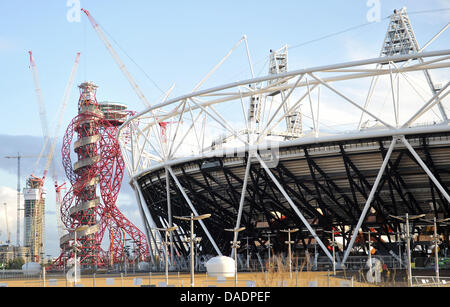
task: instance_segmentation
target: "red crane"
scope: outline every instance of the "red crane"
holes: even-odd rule
[[[170,124],[174,124],[179,122],[173,121],[171,122],[160,122],[158,123],[161,128],[162,143],[166,144],[167,142],[167,126]]]

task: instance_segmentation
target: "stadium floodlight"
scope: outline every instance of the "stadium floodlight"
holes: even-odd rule
[[[336,273],[336,269],[335,246],[338,244],[335,241],[335,235],[340,233],[336,231],[335,232],[334,227],[332,231],[325,231],[324,229],[324,232],[333,234],[332,235],[332,241],[331,245],[332,245],[333,265],[333,274],[335,277]]]
[[[449,225],[445,223],[449,221],[450,221],[450,218],[448,218],[437,220],[434,216],[433,220],[429,220],[425,219],[423,220],[430,223],[433,223],[434,229],[434,241],[435,261],[435,271],[437,283],[440,284],[439,260],[438,250],[439,240],[437,232],[437,224],[445,225]]]
[[[165,232],[165,239],[164,243],[165,251],[165,271],[166,281],[166,285],[168,285],[168,256],[169,250],[168,250],[167,246],[172,243],[168,243],[168,235],[169,233],[178,229],[178,226],[172,226],[174,227],[164,228],[153,228],[154,230],[163,231]]]
[[[410,240],[409,221],[419,219],[425,217],[425,214],[417,215],[410,216],[407,212],[405,216],[400,216],[388,215],[391,217],[406,223],[406,227],[407,253],[407,260],[408,268],[407,272],[408,276],[408,283],[411,288],[412,286],[412,278],[411,261]]]
[[[211,217],[211,214],[206,214],[195,216],[192,212],[190,216],[174,216],[175,220],[176,219],[187,221],[190,221],[191,232],[190,233],[190,239],[186,240],[186,241],[190,243],[191,255],[191,287],[194,287],[194,247],[195,243],[194,228],[194,221],[198,221]]]
[[[237,250],[240,246],[240,241],[237,241],[235,238],[235,240],[230,242],[234,251],[235,270],[235,287],[237,287]],[[229,229],[225,229],[225,231],[231,232],[238,233],[246,229],[245,227],[240,227],[242,228]],[[236,236],[235,237],[236,239]]]
[[[294,233],[299,231],[298,227],[294,229],[280,230],[281,232],[288,233],[288,241],[285,241],[285,244],[289,244],[288,245],[289,268],[290,278],[292,278],[292,259],[291,244],[293,244],[296,242],[292,241],[291,240],[291,233]]]
[[[212,215],[210,214],[205,214],[197,216],[193,216],[193,214],[190,215],[192,216],[174,216],[174,218],[182,220],[189,221],[193,220],[196,221],[208,218]]]

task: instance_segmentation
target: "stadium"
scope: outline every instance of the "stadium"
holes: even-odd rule
[[[449,217],[450,128],[445,105],[450,83],[436,84],[431,74],[450,68],[450,50],[429,51],[425,50],[449,25],[422,47],[417,43],[406,9],[393,12],[379,57],[369,59],[294,70],[288,70],[288,47],[269,51],[268,75],[255,78],[245,35],[189,94],[170,99],[170,90],[159,104],[149,107],[130,118],[120,127],[118,137],[131,185],[134,189],[151,247],[152,260],[165,254],[161,246],[165,234],[154,229],[179,226],[170,236],[171,261],[189,256],[190,251],[187,242],[191,222],[178,218],[193,215],[211,214],[209,218],[194,223],[194,231],[199,240],[198,253],[206,258],[232,254],[232,241],[240,240],[239,257],[253,260],[263,266],[270,255],[286,255],[291,246],[296,256],[304,256],[312,252],[330,262],[335,260],[334,249],[337,245],[339,264],[344,265],[354,257],[373,253],[389,256],[401,266],[409,237],[413,239],[412,251],[427,255],[435,243],[429,221],[440,221]],[[199,89],[241,44],[246,46],[252,78],[205,89]],[[335,129],[322,125],[321,116],[328,111],[320,107],[324,100],[336,102],[339,112],[335,116],[359,117],[355,126]],[[448,246],[449,228],[439,224],[437,229],[443,251]],[[364,92],[364,96],[354,94],[356,90]],[[413,80],[421,80],[418,87]]]

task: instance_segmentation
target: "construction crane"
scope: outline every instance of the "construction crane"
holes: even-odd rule
[[[43,179],[45,180],[48,171],[50,167],[51,162],[53,161],[53,157],[56,146],[57,138],[67,106],[71,91],[79,62],[80,57],[81,53],[78,51],[70,76],[69,81],[66,87],[64,94],[60,111],[57,117],[58,121],[56,127],[55,133],[53,137],[46,164],[44,170],[44,174]],[[54,170],[53,174],[54,178],[56,176],[56,172]],[[55,180],[55,186],[57,183]]]
[[[23,158],[35,158],[39,156],[23,156],[18,153],[17,156],[5,156],[5,158],[10,159],[17,159],[17,222],[16,220],[17,228],[17,239],[16,237],[17,246],[20,246],[20,210],[22,210],[20,207],[20,196],[21,192],[20,177],[20,160]]]
[[[29,51],[30,57],[30,67],[33,73],[35,87],[41,122],[42,129],[45,139],[43,148],[37,161],[35,169],[37,168],[40,160],[45,152],[47,146],[50,146],[47,155],[47,160],[43,172],[43,177],[41,178],[37,177],[32,174],[33,180],[40,181],[40,185],[43,186],[47,177],[51,164],[53,164],[52,171],[52,177],[56,194],[56,208],[58,228],[58,233],[61,237],[63,233],[63,228],[59,214],[62,199],[61,192],[64,188],[65,184],[59,185],[58,182],[56,169],[53,157],[56,148],[57,138],[68,102],[78,66],[81,53],[79,51],[76,55],[75,61],[70,74],[69,81],[66,86],[63,97],[56,124],[55,132],[50,144],[49,143],[50,139],[48,135],[48,126],[46,113],[39,82],[36,65],[31,51]]]
[[[44,173],[42,179],[45,182],[50,165],[54,161],[53,157],[56,146],[58,132],[59,132],[67,105],[75,76],[79,61],[81,53],[78,51],[70,76],[69,81],[66,87],[63,98],[61,107],[58,114],[57,119],[56,130],[51,142],[50,147],[48,151],[46,164],[44,168]],[[44,103],[42,97],[42,93],[40,87],[37,71],[36,64],[32,55],[32,51],[29,51],[30,57],[30,67],[33,73],[35,87],[41,122],[42,131],[45,139],[43,148],[39,157],[38,156],[37,166],[44,153],[50,139],[48,133],[48,126],[46,112]],[[53,167],[53,178],[55,181],[55,187],[57,190],[58,187],[55,167]]]
[[[87,16],[93,27],[102,41],[125,76],[136,93],[139,98],[143,103],[146,107],[150,107],[150,104],[131,75],[128,71],[118,55],[115,51],[98,24],[89,12],[85,9],[81,9]]]
[[[147,107],[151,106],[149,102],[124,64],[114,49],[104,33],[101,29],[99,25],[96,21],[92,16],[88,10],[82,8],[81,10],[85,13],[94,29],[105,46],[112,56],[116,63],[119,68],[125,76],[135,92],[143,104]],[[160,134],[161,139],[159,140],[162,146],[166,146],[165,143],[165,138],[167,123],[161,122],[159,125],[161,129]],[[167,93],[164,99],[165,101],[168,96],[173,89],[175,85],[174,83]],[[155,119],[157,118],[152,110],[151,113]]]
[[[11,243],[11,234],[9,228],[8,218],[7,209],[7,203],[4,203],[5,215],[6,225],[5,223],[6,227],[6,230],[8,238],[8,240],[6,242],[7,245],[10,245]]]
[[[42,92],[40,86],[38,74],[35,62],[33,56],[32,51],[29,51],[30,61],[30,68],[32,72],[36,95],[37,99],[42,130],[44,138],[44,145],[40,154],[36,162],[35,170],[38,166],[40,160],[44,152],[47,147],[47,144],[49,140],[47,120],[45,105],[43,101]]]
[[[58,235],[60,239],[64,234],[64,227],[62,223],[60,211],[60,208],[62,203],[62,199],[61,194],[62,196],[62,190],[66,191],[66,186],[65,188],[66,183],[65,182],[61,185],[58,185],[56,178],[55,180],[56,200],[56,211],[57,225]]]
[[[159,122],[159,127],[160,125],[161,129],[162,142],[165,144],[167,143],[167,127],[169,124],[173,124],[180,123],[176,121],[172,121],[170,122]]]
[[[55,135],[54,135],[46,165],[44,171],[43,181],[45,180],[50,164],[53,160],[53,156],[55,151],[57,139],[57,135],[60,129],[65,111],[67,107],[68,102],[79,62],[80,57],[81,53],[78,51],[70,76],[69,81],[66,87],[64,94],[56,128]],[[53,168],[52,177],[54,184],[56,195],[56,213],[58,234],[61,238],[64,233],[64,228],[60,216],[60,209],[62,201],[61,195],[63,190],[65,191],[65,187],[66,183],[59,185],[58,182],[57,173],[55,168]]]

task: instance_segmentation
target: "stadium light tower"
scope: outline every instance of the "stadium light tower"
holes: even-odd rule
[[[426,222],[433,223],[434,229],[434,237],[435,263],[435,271],[437,283],[440,284],[439,261],[438,248],[439,240],[437,232],[437,224],[442,224],[447,226],[446,222],[450,221],[450,218],[449,218],[438,220],[437,220],[435,216],[432,221],[428,220],[425,220]]]
[[[407,11],[406,6],[402,8],[394,11],[390,18],[389,26],[388,27],[380,54],[380,57],[386,57],[408,55],[417,53],[421,53],[449,27],[449,23],[426,44],[421,47],[418,42],[409,17]],[[426,80],[433,95],[437,94],[440,90],[439,86],[434,82],[428,69],[424,69],[423,72]],[[371,101],[374,89],[378,81],[378,77],[373,77],[365,104],[366,108]],[[441,98],[437,97],[437,105],[443,120],[448,121],[448,116],[445,109],[442,104]],[[419,57],[399,62],[406,62],[401,66],[404,66],[413,61],[417,61],[421,64],[425,63],[423,59]],[[386,62],[378,64],[378,68],[388,64],[390,70],[398,62],[394,62],[386,61]],[[396,117],[396,121],[398,122],[399,111],[398,98],[394,106]],[[362,126],[363,113],[362,112],[358,128],[359,130]]]
[[[238,271],[237,262],[237,250],[240,246],[240,241],[237,241],[237,236],[234,236],[235,240],[231,241],[232,247],[234,250],[235,271],[235,287],[237,287],[237,269]],[[232,232],[236,233],[236,234],[246,229],[245,227],[242,227],[238,229],[225,229],[225,231]]]
[[[168,252],[169,254],[168,245],[171,244],[172,244],[172,242],[168,243],[168,234],[177,229],[178,229],[178,226],[172,226],[174,227],[164,228],[153,228],[154,230],[163,231],[165,232],[165,239],[164,243],[165,251],[165,271],[166,281],[166,285],[168,285]]]
[[[368,252],[369,270],[371,272],[373,272],[372,265],[372,253],[371,248],[372,244],[371,235],[372,231],[370,230],[366,232],[360,232],[363,234],[367,234],[368,236]]]
[[[299,231],[299,229],[297,228],[295,229],[279,230],[282,232],[288,233],[288,241],[285,241],[285,242],[288,246],[289,267],[290,278],[292,278],[292,259],[291,244],[293,244],[296,242],[292,241],[291,240],[291,233],[294,233]]]
[[[335,235],[340,233],[335,231],[333,227],[332,231],[325,231],[324,229],[324,232],[333,234],[332,235],[332,241],[331,245],[332,245],[333,265],[333,274],[335,277],[336,273],[336,268],[335,247],[337,244],[335,240]],[[370,238],[370,235],[369,233],[369,237]],[[371,240],[369,239],[369,241]]]
[[[409,221],[417,219],[422,218],[426,215],[424,214],[412,216],[411,215],[410,217],[408,213],[403,217],[404,216],[398,216],[388,215],[391,217],[406,223],[406,230],[407,250],[407,260],[408,268],[407,272],[408,276],[408,283],[411,288],[412,286],[412,280],[411,261],[410,240]]]
[[[190,239],[186,241],[190,243],[191,253],[191,287],[194,287],[194,247],[195,243],[194,228],[194,221],[199,221],[210,217],[212,215],[210,214],[205,214],[197,216],[195,216],[192,212],[190,216],[174,216],[175,219],[190,221],[191,229],[190,235]]]

